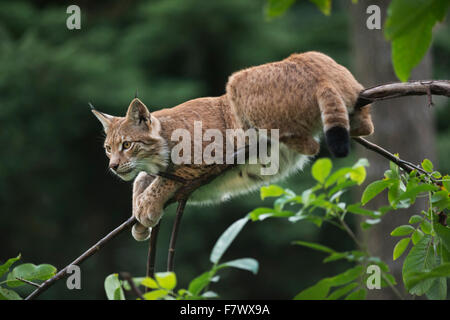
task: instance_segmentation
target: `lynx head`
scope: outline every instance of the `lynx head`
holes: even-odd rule
[[[106,154],[109,159],[109,167],[111,171],[122,179],[128,181],[133,179],[142,171],[154,174],[164,169],[167,165],[168,155],[166,143],[164,139],[160,134],[161,127],[158,119],[152,116],[145,105],[136,97],[130,104],[127,113],[125,117],[117,117],[105,114],[96,110],[91,106],[94,114],[103,126],[106,135],[104,146]]]

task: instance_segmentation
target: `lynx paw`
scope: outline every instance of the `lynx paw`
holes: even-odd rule
[[[136,223],[132,228],[132,235],[135,240],[139,241],[143,241],[147,240],[150,236],[151,232],[151,229],[143,226],[142,224],[138,223]]]
[[[154,201],[152,201],[141,196],[138,196],[137,201],[133,214],[136,219],[145,227],[150,228],[155,226],[159,221],[163,211],[161,207]]]

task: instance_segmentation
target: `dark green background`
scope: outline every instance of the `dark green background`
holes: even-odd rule
[[[266,1],[218,0],[157,0],[153,1],[84,1],[65,3],[58,1],[1,1],[0,6],[0,262],[22,253],[22,262],[49,263],[61,268],[131,215],[131,183],[125,183],[108,174],[106,157],[103,152],[101,126],[88,109],[87,101],[91,101],[99,110],[115,115],[123,115],[136,90],[141,98],[151,110],[173,106],[195,97],[221,95],[229,74],[242,68],[281,59],[294,52],[316,50],[324,52],[352,70],[352,51],[349,32],[349,14],[344,1],[335,1],[331,17],[326,17],[307,1],[298,1],[282,18],[267,22],[262,11]],[[247,225],[226,254],[223,261],[251,256],[260,262],[260,271],[256,276],[241,270],[223,270],[221,281],[210,288],[223,298],[252,299],[265,298],[288,299],[321,278],[332,275],[349,267],[344,263],[322,264],[323,255],[311,250],[289,244],[294,240],[316,241],[339,250],[352,249],[352,241],[326,224],[320,229],[308,222],[292,224],[286,221],[271,220]],[[176,269],[180,288],[209,267],[209,254],[217,238],[230,224],[258,206],[271,204],[270,200],[263,202],[254,194],[211,207],[187,207],[178,239]],[[148,244],[135,242],[126,231],[82,266],[82,290],[67,291],[63,280],[41,297],[51,299],[105,299],[103,284],[106,275],[126,270],[135,276],[144,276]],[[435,69],[433,78],[450,78],[450,27],[446,23],[437,31],[432,50]],[[446,155],[450,145],[448,122],[450,110],[448,105],[436,111],[440,170],[450,172],[450,163]],[[165,271],[169,235],[174,215],[173,205],[163,218],[158,249],[157,271]],[[66,6],[77,3],[82,11],[82,30],[67,30],[66,25]],[[308,166],[303,173],[282,184],[298,192],[312,184]],[[350,163],[356,159],[354,155],[334,165]],[[321,156],[330,156],[323,147]]]

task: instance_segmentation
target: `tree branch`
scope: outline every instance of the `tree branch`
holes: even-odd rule
[[[440,95],[450,97],[450,80],[418,80],[404,83],[391,83],[377,86],[363,90],[359,95],[355,107],[359,108],[376,101],[396,98],[399,97],[415,95],[426,95],[429,97],[432,95]],[[430,97],[428,101],[431,101]]]
[[[86,251],[80,256],[67,266],[61,270],[53,277],[49,279],[44,282],[34,291],[28,296],[27,296],[25,300],[31,300],[37,297],[51,286],[57,281],[67,275],[67,270],[70,265],[78,265],[78,266],[91,256],[101,249],[102,246],[117,236],[118,234],[132,226],[136,221],[135,217],[131,217],[107,235]]]
[[[174,271],[174,261],[175,249],[176,241],[180,224],[181,220],[183,214],[187,199],[183,199],[178,202],[178,205],[175,219],[174,223],[171,237],[169,247],[168,254],[167,271],[171,272]]]
[[[156,226],[152,228],[149,242],[149,246],[147,262],[146,277],[154,278],[155,266],[155,261],[157,246],[157,242],[160,226],[160,221]],[[147,292],[149,288],[146,288],[146,292]]]

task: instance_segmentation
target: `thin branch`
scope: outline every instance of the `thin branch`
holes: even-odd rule
[[[121,272],[120,275],[123,280],[127,281],[130,287],[132,292],[138,297],[142,300],[145,300],[143,296],[141,291],[139,289],[135,284],[131,276],[128,272]]]
[[[118,234],[127,229],[137,222],[134,217],[130,217],[129,219],[124,222],[99,241],[71,263],[67,266],[61,270],[53,277],[49,279],[44,282],[34,291],[28,296],[27,296],[25,300],[31,300],[37,297],[51,286],[57,281],[67,275],[67,270],[70,265],[79,265],[94,254],[101,249],[102,246],[117,236]]]
[[[174,223],[171,237],[170,242],[168,254],[168,258],[167,271],[172,272],[170,271],[174,271],[174,264],[175,246],[181,220],[184,210],[186,204],[186,200],[182,198],[178,203],[175,220]]]
[[[366,148],[375,152],[379,154],[385,158],[395,163],[404,170],[409,173],[415,169],[413,164],[412,166],[412,164],[397,157],[393,154],[379,146],[363,138],[359,137],[353,137],[353,140],[360,144]]]
[[[157,245],[157,240],[159,232],[160,226],[160,221],[156,226],[152,228],[149,242],[149,246],[147,263],[146,276],[152,278],[154,278],[155,266],[155,261]],[[146,288],[146,291],[148,291],[148,288]]]
[[[39,289],[40,285],[31,281],[24,279],[20,277],[15,277],[16,279],[20,281],[31,285],[35,287],[38,287]]]
[[[355,137],[352,139],[366,148],[375,152],[379,154],[385,158],[395,163],[404,170],[408,173],[413,172],[411,171],[416,170],[419,172],[425,173],[430,179],[433,183],[439,187],[442,185],[442,182],[438,181],[427,172],[421,168],[407,161],[401,159],[397,157],[393,154],[379,146],[363,138],[359,137]],[[439,223],[446,227],[446,219],[441,216],[439,218]],[[444,215],[445,217],[445,213],[441,213]]]

